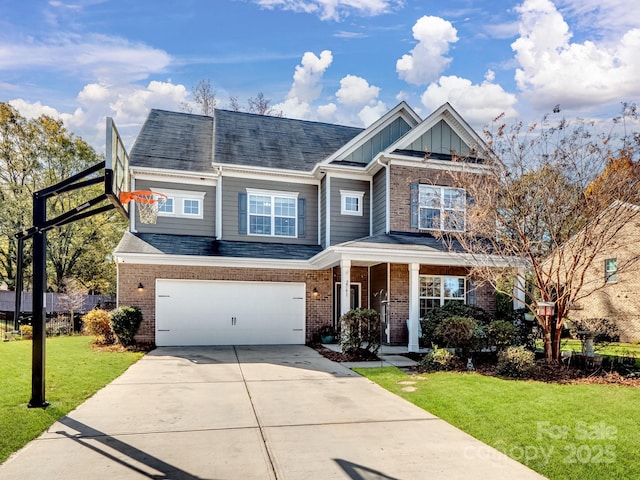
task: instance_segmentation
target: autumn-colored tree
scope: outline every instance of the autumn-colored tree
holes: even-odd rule
[[[613,241],[625,224],[640,217],[640,209],[628,207],[637,198],[639,182],[638,175],[627,175],[637,167],[631,159],[633,136],[622,138],[597,134],[594,125],[580,120],[572,124],[563,119],[553,124],[547,118],[540,125],[517,124],[509,128],[504,123],[487,132],[487,145],[477,145],[475,156],[484,159],[485,175],[462,173],[453,175],[455,184],[464,187],[470,200],[466,210],[466,232],[449,236],[479,260],[472,274],[499,289],[501,276],[516,277],[515,288],[504,293],[524,303],[532,314],[537,315],[536,301],[554,302],[554,315],[550,317],[536,316],[543,332],[546,358],[549,362],[558,361],[560,354],[560,338],[564,321],[571,306],[585,295],[594,291],[593,285],[585,289],[586,274],[598,257]],[[510,260],[510,268],[496,268],[489,260],[495,255]]]

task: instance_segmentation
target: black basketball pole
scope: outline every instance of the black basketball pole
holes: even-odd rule
[[[43,228],[46,223],[46,198],[40,191],[33,194],[33,223],[35,230],[32,243],[33,253],[33,305],[32,310],[33,314],[32,321],[33,332],[32,349],[32,392],[31,399],[28,404],[28,408],[43,408],[49,405],[45,398],[45,357],[46,335],[46,312],[45,308],[46,280],[46,232]]]

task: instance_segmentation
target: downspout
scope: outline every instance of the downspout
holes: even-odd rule
[[[215,230],[215,235],[216,239],[221,240],[223,232],[222,229],[222,182],[223,177],[222,174],[222,166],[218,166],[218,180],[216,186],[216,197]]]

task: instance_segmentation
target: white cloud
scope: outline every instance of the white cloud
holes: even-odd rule
[[[369,126],[377,120],[388,111],[388,108],[384,102],[379,101],[373,105],[367,105],[357,114],[364,127]]]
[[[302,58],[301,64],[296,66],[291,87],[284,102],[274,105],[273,108],[276,111],[282,111],[285,116],[295,118],[306,119],[310,118],[312,109],[311,104],[318,99],[322,91],[322,78],[327,68],[331,65],[333,58],[331,51],[323,50],[318,58],[313,52],[306,52]]]
[[[274,9],[279,8],[296,12],[318,14],[322,20],[339,20],[351,14],[370,16],[380,15],[390,11],[395,7],[404,5],[403,0],[253,0],[260,6],[267,9]]]
[[[337,107],[335,103],[332,102],[327,104],[318,106],[316,111],[317,111],[318,120],[325,122],[332,122],[337,111]]]
[[[449,52],[450,44],[458,42],[457,31],[451,23],[441,18],[432,16],[422,16],[413,27],[413,36],[419,43],[412,49],[411,54],[404,54],[396,63],[396,70],[400,79],[404,80],[411,84],[420,85],[434,81],[447,68],[452,59],[445,55]]]
[[[640,75],[640,57],[636,54],[640,49],[640,28],[633,28],[614,38],[609,38],[598,43],[593,41],[571,42],[573,35],[562,15],[549,0],[526,0],[517,10],[520,15],[520,36],[512,45],[516,59],[520,66],[516,71],[515,78],[518,86],[535,106],[546,108],[558,104],[565,108],[585,107],[625,100],[640,94],[640,83],[636,80]]]
[[[340,89],[336,92],[336,96],[339,102],[348,106],[359,106],[366,105],[375,101],[378,97],[381,88],[367,84],[369,83],[363,78],[352,75],[348,75],[340,80]]]
[[[187,101],[189,94],[185,87],[167,82],[151,81],[145,87],[130,85],[116,87],[102,84],[88,84],[78,94],[77,99],[81,106],[71,113],[61,112],[54,108],[37,102],[29,102],[22,99],[17,99],[9,101],[22,115],[32,118],[45,114],[62,120],[68,129],[85,140],[99,152],[104,152],[105,132],[105,116],[113,117],[128,148],[132,146],[134,140],[150,109],[155,108],[179,111],[183,102]]]
[[[171,61],[170,55],[163,51],[140,43],[134,43],[122,38],[96,34],[77,35],[71,34],[58,34],[43,41],[31,40],[20,43],[3,42],[0,46],[0,70],[27,70],[35,68],[62,71],[80,78],[90,78],[106,83],[123,83],[147,78],[150,74],[164,71]]]
[[[8,101],[8,103],[13,107],[19,111],[21,115],[29,119],[37,118],[42,115],[46,115],[58,119],[62,119],[60,112],[52,107],[44,105],[39,101],[31,103],[20,98]]]
[[[494,75],[492,71],[488,71],[484,81],[480,84],[473,84],[470,80],[454,76],[442,76],[437,83],[432,83],[423,94],[421,99],[424,106],[431,112],[448,101],[473,127],[482,127],[503,112],[506,118],[514,118],[517,114],[514,106],[518,100],[515,95],[507,92],[499,85],[493,82]]]
[[[601,34],[605,31],[613,33],[617,32],[626,31],[630,29],[640,27],[640,2],[624,0],[575,0],[557,0],[553,3],[562,11],[566,18],[571,18],[579,28],[598,30]]]

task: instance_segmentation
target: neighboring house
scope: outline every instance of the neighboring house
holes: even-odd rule
[[[569,313],[569,319],[582,320],[587,327],[597,319],[608,319],[616,324],[622,342],[640,341],[640,206],[626,203],[616,205],[602,215],[615,215],[621,225],[612,224],[614,228],[619,229],[598,252],[593,261],[585,271],[583,288],[580,294],[580,298],[572,307]]]
[[[155,224],[141,224],[133,208],[130,227],[117,248],[119,304],[140,306],[145,317],[137,338],[160,345],[306,343],[325,325],[336,325],[341,315],[353,307],[372,308],[381,312],[386,322],[384,343],[406,343],[413,352],[418,348],[418,320],[426,312],[449,301],[475,304],[491,311],[495,308],[495,292],[489,287],[475,287],[469,273],[474,257],[444,245],[435,233],[465,230],[466,193],[452,183],[450,172],[484,173],[488,167],[473,153],[482,140],[448,103],[423,120],[403,101],[366,129],[220,110],[212,117],[152,110],[131,150],[131,189],[159,191],[169,197]]]

